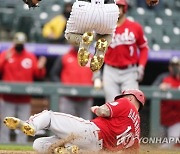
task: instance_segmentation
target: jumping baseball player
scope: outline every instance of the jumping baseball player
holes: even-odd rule
[[[115,97],[114,101],[108,102],[101,106],[95,106],[91,107],[92,112],[96,114],[97,118],[91,120],[91,121],[76,117],[69,114],[59,113],[51,111],[46,110],[36,115],[30,117],[28,121],[25,122],[17,118],[13,117],[7,117],[3,120],[6,126],[11,129],[19,129],[27,135],[34,136],[38,130],[48,129],[52,131],[56,135],[48,137],[44,137],[36,139],[33,144],[33,148],[38,152],[43,154],[47,153],[49,147],[54,143],[61,139],[67,138],[71,134],[75,136],[73,140],[65,145],[64,149],[68,149],[68,146],[76,145],[83,150],[88,150],[96,152],[101,150],[116,151],[125,150],[129,150],[138,151],[139,146],[140,128],[140,123],[139,110],[144,106],[145,102],[145,97],[143,92],[139,90],[134,89],[124,91],[119,95]]]
[[[144,34],[142,26],[138,23],[130,20],[126,18],[127,6],[126,0],[117,0],[116,3],[119,6],[120,14],[116,29],[115,28],[115,33],[113,35],[112,41],[106,53],[105,59],[105,63],[102,77],[103,87],[104,88],[106,101],[110,101],[111,100],[122,90],[134,88],[139,88],[139,83],[143,78],[144,73],[144,69],[146,65],[148,57],[148,43],[146,38]],[[96,80],[99,80],[95,79],[94,83],[95,87],[98,86]]]
[[[80,66],[86,66],[89,60],[90,56],[90,52],[88,51],[89,47],[93,41],[93,40],[96,34],[96,39],[97,41],[95,49],[95,53],[91,60],[90,65],[90,67],[93,72],[98,70],[102,67],[104,60],[105,53],[109,44],[110,44],[112,38],[112,34],[116,26],[119,14],[119,10],[116,4],[115,5],[115,0],[76,0],[73,5],[71,14],[67,22],[65,33],[65,37],[69,42],[79,46],[78,59]],[[41,0],[23,0],[25,3],[29,5],[29,7],[36,7],[38,2]],[[150,5],[155,5],[160,1],[158,0],[146,0],[147,4]]]

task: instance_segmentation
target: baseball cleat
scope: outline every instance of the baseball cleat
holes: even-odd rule
[[[85,32],[82,37],[82,40],[84,44],[89,45],[91,44],[94,38],[94,37],[92,32]]]
[[[78,51],[78,61],[80,65],[80,66],[84,66],[88,63],[90,54],[88,50],[91,43],[92,43],[94,36],[92,32],[85,32],[82,37],[82,41],[81,41],[79,50]]]
[[[70,154],[67,150],[66,148],[62,147],[58,147],[54,149],[54,154]]]
[[[88,63],[90,54],[87,50],[87,49],[83,47],[79,49],[78,52],[78,61],[80,66],[84,66]]]
[[[104,62],[105,53],[107,49],[108,45],[108,43],[106,39],[102,38],[98,39],[98,40],[96,44],[96,52],[92,59],[91,60],[90,67],[93,72],[94,72],[100,69],[102,66]]]
[[[55,154],[79,154],[79,147],[74,145],[73,146],[67,147],[59,147],[55,148],[54,153]]]
[[[17,118],[13,117],[6,117],[4,120],[4,124],[10,129],[18,129],[20,130],[25,134],[29,136],[34,136],[35,134],[35,129],[29,124]]]

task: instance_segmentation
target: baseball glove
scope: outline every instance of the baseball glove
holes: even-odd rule
[[[158,4],[159,2],[159,0],[146,0],[147,5],[150,6],[154,6]]]
[[[42,0],[23,0],[23,2],[27,4],[29,8],[34,7],[32,8],[37,7],[38,7],[38,2]]]

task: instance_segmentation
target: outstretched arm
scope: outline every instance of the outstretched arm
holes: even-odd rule
[[[91,111],[97,115],[97,116],[102,117],[110,117],[110,110],[106,104],[105,104],[101,106],[95,106],[91,107]]]

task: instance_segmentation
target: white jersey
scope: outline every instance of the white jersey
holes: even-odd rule
[[[116,26],[119,15],[119,9],[115,2],[113,3],[104,4],[104,0],[91,0],[91,2],[84,1],[82,0],[80,1],[76,0],[72,7],[72,11],[70,16],[67,22],[66,29],[65,33],[77,33],[82,34],[86,32],[91,32],[93,31],[97,33],[98,34],[104,35],[105,34],[112,34],[112,33]]]

